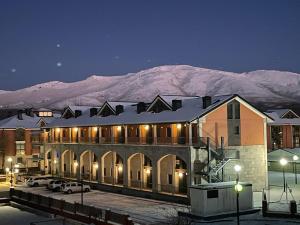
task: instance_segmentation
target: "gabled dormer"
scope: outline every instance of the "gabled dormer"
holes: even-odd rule
[[[288,110],[280,116],[282,117],[280,118],[285,119],[290,119],[299,118],[299,116],[293,111],[289,109],[290,110]]]
[[[68,119],[74,117],[75,117],[75,112],[73,112],[73,111],[69,106],[65,108],[61,117],[62,118]]]
[[[165,101],[161,96],[157,95],[155,99],[152,102],[148,108],[147,111],[148,112],[160,113],[160,112],[168,110],[172,110],[172,106]]]
[[[102,106],[97,115],[100,116],[104,117],[112,115],[116,115],[116,113],[112,106],[106,101]]]

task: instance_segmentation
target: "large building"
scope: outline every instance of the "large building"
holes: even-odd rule
[[[151,102],[105,102],[100,108],[80,107],[67,107],[59,119],[55,119],[44,127],[45,144],[44,173],[54,174],[64,177],[82,179],[93,182],[99,185],[110,187],[115,186],[122,189],[142,189],[143,191],[186,195],[190,185],[206,182],[233,180],[237,177],[233,169],[234,164],[239,164],[243,167],[240,176],[241,180],[253,183],[254,190],[260,190],[268,185],[267,170],[267,123],[273,121],[271,117],[255,108],[244,99],[237,95],[209,97],[159,95]]]
[[[41,143],[41,137],[42,133],[40,128],[44,126],[52,120],[58,114],[53,114],[52,110],[44,109],[40,109],[36,110],[32,109],[27,109],[25,110],[19,110],[16,115],[0,120],[0,169],[3,173],[6,168],[10,168],[10,162],[6,159],[11,158],[13,165],[18,165],[18,168],[22,171],[30,172],[39,171],[41,166],[40,163],[44,157],[43,150],[43,146]]]

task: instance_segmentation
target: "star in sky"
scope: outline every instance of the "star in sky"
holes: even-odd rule
[[[61,67],[62,65],[62,63],[61,62],[57,62],[56,65],[57,67]]]
[[[62,47],[61,46],[59,43],[55,46],[58,48]]]
[[[15,67],[14,69],[13,67],[11,70],[12,73],[15,73],[16,71]]]

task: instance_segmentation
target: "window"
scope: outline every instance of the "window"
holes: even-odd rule
[[[130,179],[132,179],[133,178],[132,169],[130,172]]]
[[[168,174],[168,184],[171,185],[172,185],[173,181],[173,177],[172,174]]]
[[[235,135],[239,135],[240,133],[240,127],[239,126],[235,126],[235,130],[234,133]]]
[[[108,175],[106,173],[106,168],[104,168],[104,176]]]
[[[227,116],[228,119],[233,119],[233,105],[232,104],[228,104],[227,109],[227,114],[228,118]]]
[[[16,143],[16,154],[19,155],[24,155],[25,153],[25,144],[23,143]]]
[[[207,190],[207,198],[218,198],[218,190]]]
[[[235,100],[233,101],[229,103],[228,102],[227,109],[227,119],[240,119],[240,103],[237,101]]]

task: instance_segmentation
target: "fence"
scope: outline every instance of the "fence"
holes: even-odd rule
[[[12,197],[13,201],[15,201],[25,205],[62,216],[86,223],[92,223],[96,225],[110,225],[114,224],[123,225],[134,225],[133,221],[130,219],[128,215],[112,212],[111,210],[98,208],[94,206],[82,205],[76,202],[72,203],[66,201],[62,199],[61,200],[48,197],[19,190],[14,190]]]

